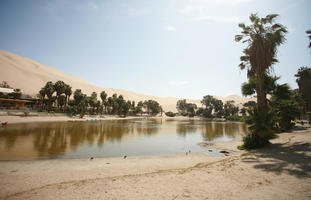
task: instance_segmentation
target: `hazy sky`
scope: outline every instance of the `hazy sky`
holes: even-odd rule
[[[0,0],[0,49],[35,60],[45,65],[52,66],[66,73],[81,77],[94,84],[102,87],[119,88],[141,93],[165,97],[169,96],[199,99],[208,94],[220,96],[226,96],[232,94],[240,94],[241,83],[246,81],[246,73],[239,70],[238,65],[243,45],[234,41],[234,35],[239,34],[238,23],[242,22],[249,23],[248,16],[252,13],[258,13],[261,17],[272,13],[281,14],[277,21],[288,27],[289,32],[286,36],[287,42],[279,48],[278,55],[279,63],[274,66],[275,74],[281,76],[280,83],[288,82],[292,88],[297,88],[294,75],[300,66],[310,66],[311,60],[311,49],[307,49],[308,41],[305,31],[311,28],[311,0],[305,0],[132,0],[71,0],[60,0],[56,1],[48,0]]]

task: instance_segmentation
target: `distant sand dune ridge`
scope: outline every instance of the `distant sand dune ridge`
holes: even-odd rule
[[[35,96],[38,92],[45,84],[48,81],[57,82],[55,81],[61,80],[68,84],[72,86],[73,90],[77,89],[81,89],[83,93],[89,95],[93,92],[97,92],[99,97],[99,93],[104,90],[110,97],[113,93],[122,94],[125,99],[138,102],[150,99],[158,101],[162,106],[165,111],[176,111],[176,102],[180,99],[172,97],[159,97],[136,93],[120,89],[109,88],[105,88],[93,85],[85,80],[81,78],[74,76],[66,74],[52,67],[43,65],[37,62],[30,59],[26,58],[1,50],[0,51],[0,81],[7,81],[9,85],[15,88],[20,88],[26,93]],[[240,96],[236,95],[231,95],[225,98],[221,97],[215,97],[223,101],[234,100],[236,104],[240,106],[244,103],[250,100],[254,100],[254,98],[244,98]],[[189,102],[195,103],[199,106],[201,106],[200,100],[194,100],[188,99]]]

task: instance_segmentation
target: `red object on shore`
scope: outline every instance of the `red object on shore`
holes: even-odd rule
[[[6,122],[1,122],[2,127],[3,126],[6,126],[8,124],[7,120]]]

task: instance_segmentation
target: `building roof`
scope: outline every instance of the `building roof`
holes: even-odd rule
[[[8,88],[1,88],[0,86],[0,92],[3,93],[13,93],[14,91],[14,89]]]

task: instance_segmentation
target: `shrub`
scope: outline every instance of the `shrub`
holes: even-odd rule
[[[166,112],[165,115],[169,117],[175,117],[176,116],[175,113],[174,113],[170,111],[168,112]]]
[[[246,116],[228,116],[227,115],[226,120],[230,121],[234,121],[245,122],[246,118]]]
[[[249,128],[250,132],[250,134],[249,134],[243,138],[243,145],[238,149],[253,149],[258,148],[264,146],[269,143],[269,140],[275,138],[276,127],[275,126],[277,118],[275,114],[275,113],[257,109],[257,108],[252,109],[254,110],[249,111],[250,116],[249,117],[246,121],[247,124],[250,124]]]
[[[192,113],[188,115],[190,116],[188,117],[192,118],[196,115]]]

